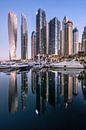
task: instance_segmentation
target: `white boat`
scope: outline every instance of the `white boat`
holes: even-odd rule
[[[84,69],[84,65],[82,63],[81,65],[79,61],[71,60],[73,61],[66,61],[55,63],[53,63],[49,66],[52,67],[57,68],[70,69]]]
[[[76,77],[82,72],[83,72],[84,69],[65,69],[67,70],[61,69],[56,68],[54,69],[49,69],[49,72],[56,72],[64,74],[72,75],[76,75]]]
[[[6,65],[2,64],[4,65],[0,65],[0,69],[6,69],[10,68],[10,65]]]
[[[44,65],[39,63],[35,63],[34,65],[33,63],[33,68],[36,69],[41,69],[45,66]]]

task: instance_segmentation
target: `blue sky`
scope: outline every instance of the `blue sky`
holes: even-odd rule
[[[7,59],[9,58],[9,50],[8,33],[8,12],[11,11],[15,12],[17,14],[18,20],[18,34],[17,51],[17,56],[19,59],[21,52],[20,46],[21,44],[20,33],[21,17],[21,13],[23,13],[25,14],[27,18],[28,30],[28,57],[30,57],[31,53],[31,33],[34,29],[35,30],[36,15],[36,11],[40,8],[44,9],[46,11],[47,19],[48,21],[54,17],[56,16],[62,23],[63,16],[64,18],[65,14],[69,19],[73,21],[73,27],[77,26],[79,30],[80,38],[79,38],[81,41],[81,35],[83,31],[83,28],[86,24],[86,0],[0,0],[0,60]]]

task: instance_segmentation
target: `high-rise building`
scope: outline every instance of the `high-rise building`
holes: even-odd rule
[[[62,26],[61,37],[60,42],[61,40],[61,54],[64,55],[65,53],[65,49],[66,37],[66,23],[68,22],[68,18],[65,16],[62,22]]]
[[[82,36],[82,43],[83,49],[82,49],[86,54],[86,27],[85,25],[84,30]]]
[[[9,44],[9,59],[11,60],[15,60],[16,59],[16,55],[17,43],[17,17],[15,13],[13,12],[9,12],[8,15],[8,30]]]
[[[62,38],[63,34],[62,36],[62,30],[60,30],[60,53],[62,56],[62,48],[63,50],[62,45]]]
[[[81,42],[79,42],[79,52],[83,51],[83,46]]]
[[[52,19],[49,23],[49,52],[48,50],[49,54],[50,55],[55,54],[56,55],[60,54],[60,29],[61,27],[60,22],[56,17]]]
[[[66,18],[68,17],[64,17],[62,24],[62,50],[61,48],[62,52],[62,55],[72,55],[73,53],[73,40],[72,29],[73,23]]]
[[[21,18],[21,59],[24,60],[28,59],[28,37],[27,24],[26,18],[22,13]]]
[[[79,50],[79,33],[77,28],[76,26],[73,30],[73,54],[77,54]]]
[[[31,59],[33,59],[34,60],[36,56],[36,32],[34,30],[31,35]]]
[[[48,22],[46,22],[46,54],[48,54],[48,50],[49,42],[49,29]]]
[[[46,54],[46,41],[47,43],[46,38],[46,14],[44,10],[41,9],[40,8],[36,14],[36,39],[37,37],[36,42],[36,55],[39,55],[39,53],[41,57],[42,56]]]

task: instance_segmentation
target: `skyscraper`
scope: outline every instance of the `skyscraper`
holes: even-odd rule
[[[26,18],[22,13],[21,18],[21,59],[24,60],[28,59],[28,36],[27,25]]]
[[[61,54],[64,55],[65,54],[65,50],[64,47],[65,49],[66,39],[66,23],[68,22],[68,18],[65,16],[62,22],[62,26],[61,37],[63,39],[59,40],[61,41]]]
[[[63,34],[62,39],[62,47],[61,51],[62,49],[62,54],[65,55],[72,55],[73,53],[73,41],[72,37],[73,39],[72,30],[73,23],[66,18],[68,17],[64,17],[62,25],[62,36]]]
[[[63,47],[62,49],[62,41],[63,37],[62,39],[63,34],[62,36],[62,30],[60,30],[60,54],[62,55],[63,54],[62,51]]]
[[[54,54],[58,55],[56,54],[60,54],[60,29],[61,27],[60,22],[56,17],[52,19],[49,23],[49,51],[48,51],[50,55]]]
[[[82,42],[83,50],[86,54],[86,27],[85,25],[84,30],[82,36]]]
[[[15,13],[13,12],[9,12],[8,15],[8,30],[9,44],[9,59],[11,60],[15,60],[16,59],[16,55],[17,43],[17,17]]]
[[[73,54],[77,54],[79,50],[79,33],[77,28],[76,26],[73,30]]]
[[[36,32],[34,30],[31,35],[31,58],[34,60],[36,56]]]
[[[37,36],[36,43],[36,55],[40,54],[42,56],[46,54],[46,14],[44,10],[41,9],[40,8],[36,14],[36,38]]]
[[[83,51],[83,46],[81,42],[79,42],[79,52]]]

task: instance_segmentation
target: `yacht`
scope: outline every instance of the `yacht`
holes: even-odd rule
[[[84,69],[84,65],[82,63],[81,65],[79,61],[72,60],[70,61],[64,61],[56,63],[51,63],[50,66],[51,67],[62,69],[62,68],[65,69]]]

